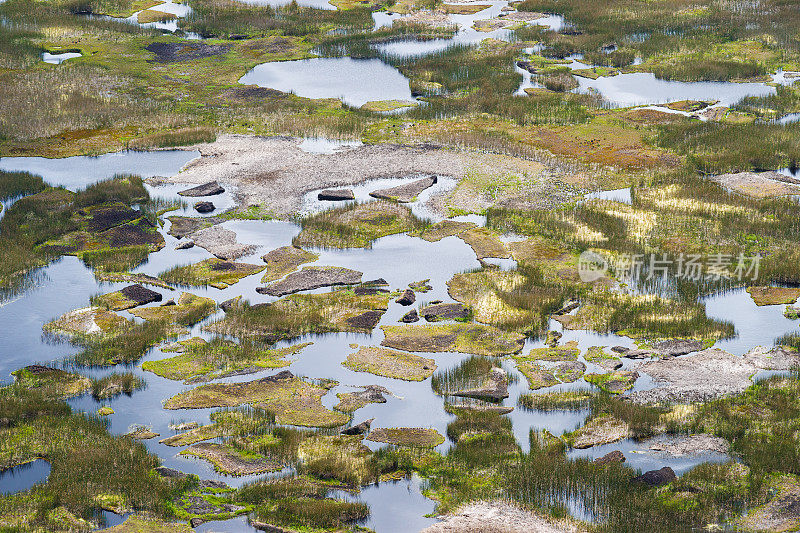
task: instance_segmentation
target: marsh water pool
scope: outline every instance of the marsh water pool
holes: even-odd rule
[[[345,334],[310,335],[300,340],[313,342],[285,367],[296,375],[334,379],[339,383],[322,398],[323,405],[332,409],[338,392],[347,392],[366,385],[379,385],[388,388],[387,403],[367,405],[356,412],[354,423],[374,417],[373,428],[428,427],[446,435],[447,424],[455,418],[444,410],[444,398],[432,391],[429,378],[421,382],[402,381],[350,370],[341,364],[354,345],[377,346],[384,338],[380,327],[371,334]],[[7,383],[10,372],[28,364],[56,364],[76,349],[42,336],[42,325],[68,311],[86,306],[90,296],[119,289],[128,284],[98,282],[88,268],[75,257],[66,256],[37,271],[29,288],[0,303],[0,330],[15,332],[4,339],[5,358],[0,359],[0,375]],[[455,274],[481,267],[471,247],[455,236],[432,243],[400,233],[379,239],[369,249],[309,249],[320,255],[314,264],[346,267],[363,272],[365,279],[384,278],[392,288],[400,288],[429,277],[432,291],[420,296],[426,301],[452,301],[446,284]],[[148,389],[101,402],[86,394],[68,401],[74,409],[94,414],[100,406],[110,406],[116,413],[107,418],[111,433],[122,434],[143,425],[164,437],[177,433],[169,427],[180,422],[209,423],[212,409],[164,410],[163,400],[187,389],[186,385],[142,371],[142,362],[171,357],[157,346],[129,370],[146,381]],[[152,152],[127,152],[102,156],[59,159],[29,158],[0,158],[0,169],[27,171],[42,175],[47,182],[75,189],[123,172],[146,176],[177,175],[185,164],[199,155],[198,151],[167,150]],[[415,478],[364,487],[358,495],[343,493],[339,496],[369,503],[373,512],[364,525],[380,533],[416,531],[436,521],[425,516],[434,510],[435,503],[422,495],[424,481]],[[782,306],[757,307],[742,288],[705,299],[709,315],[732,321],[739,336],[716,345],[739,356],[757,345],[771,345],[776,336],[796,329],[796,323],[781,316]],[[556,435],[579,428],[588,411],[539,411],[518,407],[519,396],[529,392],[528,382],[511,360],[502,364],[513,378],[504,405],[516,408],[509,414],[516,439],[523,450],[528,450],[530,430],[547,430]],[[259,264],[261,254],[290,243],[300,230],[296,223],[287,221],[234,220],[221,224],[236,233],[238,242],[255,245],[255,251],[237,261]],[[143,444],[161,459],[163,465],[237,487],[259,476],[228,477],[219,473],[207,462],[178,455],[179,450],[151,439]],[[178,240],[167,233],[170,227],[168,220],[161,232],[167,244],[134,271],[154,276],[174,266],[194,263],[213,256],[199,247],[176,251]],[[681,473],[701,462],[727,460],[727,455],[670,458],[648,455],[626,440],[607,447],[621,450],[634,468],[669,465]],[[190,292],[213,299],[218,303],[242,294],[253,303],[270,303],[276,298],[257,293],[261,275],[256,273],[225,289],[193,287]],[[564,333],[561,342],[575,341],[582,352],[592,346],[634,346],[631,338],[563,328],[557,321],[551,321],[550,329]],[[2,472],[0,480],[11,479],[21,491],[46,478],[49,467],[42,461],[26,469]],[[357,200],[368,201],[370,191],[418,179],[418,175],[400,178],[372,180],[353,187]],[[420,216],[434,216],[423,204],[433,195],[445,193],[456,184],[444,177],[409,206]],[[454,368],[470,356],[453,352],[419,354],[434,359],[440,371]],[[242,531],[251,529],[243,518],[202,525],[199,531]],[[323,139],[307,140],[306,148],[320,156],[349,147]],[[314,213],[333,204],[316,199],[316,190],[305,194],[303,213]],[[391,302],[379,325],[394,325],[408,309]],[[180,186],[147,186],[153,196],[175,199]],[[592,388],[583,378],[575,382],[541,389],[546,392]],[[592,197],[624,202],[630,200],[629,189],[596,194]],[[188,336],[212,337],[201,328],[224,314],[220,311],[192,327]],[[647,375],[640,376],[633,390],[646,390],[654,385]],[[80,369],[92,378],[107,375],[111,369]],[[224,206],[234,205],[228,190],[225,196],[212,198]],[[223,378],[217,382],[252,381],[251,375]],[[524,350],[545,346],[542,340],[527,340]],[[446,440],[437,450],[446,452],[453,444]],[[181,291],[160,290],[168,299]],[[587,362],[588,373],[599,368]],[[381,445],[367,441],[369,448],[376,449]],[[590,452],[596,455],[607,448],[596,448]],[[483,217],[468,217],[481,224]],[[181,213],[194,214],[190,206]],[[633,363],[623,358],[625,369]],[[290,469],[271,475],[287,475]],[[120,315],[134,318],[127,310]]]

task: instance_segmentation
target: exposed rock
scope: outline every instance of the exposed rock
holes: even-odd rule
[[[425,529],[420,533],[577,533],[577,527],[567,521],[559,522],[538,516],[529,511],[515,507],[505,502],[472,502],[461,507],[452,514],[439,518],[443,521]]]
[[[758,369],[767,370],[787,371],[796,366],[800,365],[800,353],[778,346],[770,348],[759,346],[754,348],[743,356],[743,359],[753,365]]]
[[[429,283],[431,279],[426,279],[420,281],[409,283],[408,287],[413,290],[417,292],[421,292],[425,293],[431,291],[432,287]]]
[[[354,294],[361,296],[365,295],[386,294],[390,292],[388,289],[381,287],[368,284],[361,284],[353,289]]]
[[[375,198],[392,200],[404,203],[413,202],[419,194],[428,188],[437,183],[437,176],[429,176],[409,183],[390,188],[373,191],[369,195]]]
[[[406,289],[400,297],[395,300],[395,302],[403,306],[407,306],[413,304],[416,300],[416,296],[414,292],[410,289]]]
[[[211,212],[215,210],[215,206],[212,202],[208,201],[202,201],[194,204],[195,210],[200,213],[207,213]]]
[[[705,342],[701,340],[681,339],[672,339],[670,340],[665,340],[654,343],[653,347],[656,351],[665,356],[676,356],[683,355],[702,350],[706,347]]]
[[[615,346],[611,348],[611,351],[622,354],[623,353],[625,353],[630,350],[630,348],[623,346]]]
[[[370,429],[371,423],[375,420],[372,418],[350,427],[340,432],[343,435],[364,435],[368,433]]]
[[[163,466],[159,466],[154,469],[160,476],[168,478],[183,478],[189,475],[177,470]]]
[[[562,315],[567,314],[580,306],[580,302],[577,300],[570,300],[564,304],[561,308],[554,313],[556,315]]]
[[[756,305],[761,306],[771,305],[792,304],[796,302],[800,296],[800,288],[792,287],[748,287],[747,290]]]
[[[714,452],[723,454],[728,452],[729,448],[729,444],[725,439],[711,435],[705,434],[696,434],[694,435],[671,437],[658,437],[648,442],[648,446],[649,450],[665,455],[676,457],[705,454]]]
[[[639,349],[629,349],[621,353],[622,357],[625,357],[631,359],[647,359],[653,357],[653,352],[649,350]]]
[[[800,188],[796,185],[785,180],[785,176],[777,172],[771,171],[767,172],[746,172],[723,174],[711,176],[712,180],[727,188],[735,190],[754,197],[768,197],[788,195],[800,193]]]
[[[601,457],[595,459],[594,461],[596,464],[600,464],[621,463],[627,461],[624,455],[620,450],[615,450],[608,453]]]
[[[177,250],[192,249],[195,245],[195,244],[193,240],[189,239],[178,244],[175,248]]]
[[[304,267],[301,271],[292,273],[282,280],[273,283],[265,287],[260,287],[256,289],[259,293],[274,296],[282,296],[302,291],[331,286],[348,285],[360,283],[363,273],[342,267],[326,266],[318,267]]]
[[[420,309],[420,314],[429,322],[434,322],[442,320],[462,320],[467,319],[470,315],[470,310],[460,303],[441,303],[427,306]]]
[[[452,395],[456,396],[480,399],[497,400],[501,400],[509,396],[508,389],[508,379],[505,371],[496,367],[491,370],[484,383],[481,387],[453,392]]]
[[[546,336],[545,345],[552,347],[556,347],[559,341],[563,335],[561,332],[553,331],[548,331]]]
[[[430,377],[437,367],[435,360],[426,358],[413,354],[375,346],[363,346],[356,352],[349,355],[342,365],[358,372],[366,372],[386,377],[411,381],[421,381]]]
[[[353,191],[350,189],[326,189],[318,193],[318,200],[331,201],[343,201],[354,200],[355,198]]]
[[[633,478],[631,482],[647,484],[654,487],[663,485],[671,482],[677,479],[677,476],[671,467],[665,466],[658,470],[654,470],[648,471],[641,475]]]
[[[794,477],[782,476],[774,480],[770,487],[772,496],[766,504],[750,511],[740,523],[746,531],[769,531],[773,532],[796,531],[800,522],[800,486]]]
[[[347,324],[353,327],[370,331],[376,327],[383,315],[383,311],[371,310],[356,316],[347,318],[346,320]]]
[[[181,191],[178,194],[182,196],[191,197],[197,197],[217,195],[225,192],[225,189],[219,185],[217,181],[213,181]]]
[[[639,376],[638,371],[624,371],[619,370],[608,373],[601,374],[593,373],[584,375],[584,379],[588,382],[599,387],[602,390],[614,394],[619,394],[632,388]]]
[[[570,383],[579,379],[584,373],[586,369],[585,364],[579,361],[567,361],[563,362],[560,362],[552,369],[555,376],[561,381],[565,383]]]
[[[136,303],[136,305],[142,305],[154,302],[161,301],[163,297],[160,293],[146,288],[138,284],[134,284],[121,289],[120,292],[124,297]]]
[[[170,299],[159,305],[162,307],[174,306],[177,305],[174,299]]]
[[[752,384],[750,377],[756,372],[756,366],[744,357],[737,357],[716,348],[711,348],[692,355],[676,358],[670,358],[646,362],[638,367],[640,371],[651,376],[656,383],[656,388],[643,391],[637,391],[630,394],[631,399],[639,403],[656,403],[665,402],[680,403],[704,401],[741,392]]]
[[[572,435],[572,447],[579,449],[589,448],[593,446],[612,443],[628,437],[629,433],[629,428],[628,424],[611,416],[603,416],[597,418],[591,419],[587,424],[575,431]]]
[[[149,440],[160,436],[160,433],[153,432],[151,428],[141,426],[135,428],[127,434],[127,435],[136,440]]]
[[[195,244],[205,249],[217,257],[224,260],[232,260],[250,253],[255,250],[255,246],[239,244],[236,240],[236,233],[223,227],[216,225],[199,231],[193,234]]]
[[[419,318],[418,313],[416,309],[413,309],[401,317],[400,322],[411,323],[418,322]]]
[[[112,408],[107,406],[103,406],[97,410],[97,414],[100,416],[109,416],[115,413],[115,412]]]
[[[205,520],[195,517],[190,520],[190,525],[192,528],[196,528],[205,523]]]

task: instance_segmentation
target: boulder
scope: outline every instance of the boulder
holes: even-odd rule
[[[353,191],[349,189],[326,189],[318,193],[318,200],[329,201],[343,201],[354,200],[355,198]]]
[[[439,181],[436,176],[429,176],[409,183],[390,188],[378,190],[371,192],[370,196],[380,199],[386,199],[404,203],[413,202],[419,194]]]
[[[362,314],[352,317],[346,319],[346,322],[351,326],[355,328],[373,330],[383,315],[383,311],[375,310],[370,310]]]
[[[608,453],[601,457],[595,459],[594,461],[596,464],[600,464],[621,463],[627,461],[624,455],[620,450],[615,450]]]
[[[416,296],[413,290],[407,288],[400,297],[395,300],[395,302],[403,306],[407,306],[413,304],[416,300]]]
[[[402,317],[401,316],[400,322],[407,323],[413,323],[419,321],[418,313],[416,309],[412,309]]]
[[[463,320],[468,318],[470,314],[469,309],[460,303],[441,303],[427,306],[420,309],[420,313],[427,321],[432,322],[443,320]]]
[[[180,250],[194,248],[195,244],[193,240],[188,240],[180,243],[175,247],[176,250]]]
[[[304,267],[301,271],[292,273],[282,280],[273,283],[265,287],[260,287],[256,289],[259,293],[277,297],[302,291],[331,286],[356,284],[361,282],[362,273],[357,271],[341,267],[325,266],[319,267]]]
[[[120,292],[125,298],[134,302],[138,305],[142,305],[154,302],[161,301],[163,297],[160,293],[146,288],[139,284],[134,284],[121,289]]]
[[[704,341],[687,339],[671,339],[654,343],[653,348],[659,353],[665,356],[676,356],[683,355],[702,350],[706,347]]]
[[[213,203],[209,201],[201,201],[194,204],[195,210],[200,213],[209,213],[215,210],[215,207]]]
[[[224,301],[219,304],[219,308],[226,313],[230,311],[241,299],[241,295],[233,298]]]
[[[219,185],[217,181],[213,181],[178,192],[179,195],[187,197],[199,197],[217,195],[225,192],[225,189]]]
[[[645,484],[654,487],[660,486],[671,482],[677,479],[677,476],[671,467],[665,466],[658,470],[654,470],[648,471],[641,475],[633,478],[631,482]]]

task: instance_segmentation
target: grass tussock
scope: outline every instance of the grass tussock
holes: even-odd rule
[[[43,179],[39,176],[31,174],[27,172],[18,172],[0,171],[0,201],[4,201],[26,195],[33,194],[40,192],[46,188]]]
[[[216,133],[215,128],[208,126],[198,126],[194,127],[180,128],[175,130],[159,132],[136,138],[128,141],[128,148],[134,150],[146,150],[156,148],[162,148],[192,145],[202,143],[210,143],[216,141]]]

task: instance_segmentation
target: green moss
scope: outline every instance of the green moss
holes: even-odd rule
[[[171,305],[133,309],[129,312],[137,317],[150,321],[165,321],[183,326],[190,326],[198,322],[211,315],[214,311],[216,307],[216,302],[209,298],[201,297],[185,292],[177,299],[176,305]]]
[[[190,286],[209,286],[219,289],[224,289],[236,283],[242,278],[252,275],[264,270],[265,266],[229,261],[216,258],[210,258],[193,265],[177,266],[158,275],[166,282]]]
[[[378,428],[370,431],[367,440],[401,446],[405,446],[419,448],[429,448],[437,446],[445,441],[445,438],[435,430],[422,428]]]
[[[342,365],[347,367],[357,372],[366,372],[381,376],[412,381],[422,381],[431,376],[437,367],[434,360],[403,352],[377,347],[360,347],[358,351],[349,355]]]
[[[561,391],[557,392],[538,394],[524,394],[519,396],[519,404],[526,408],[546,411],[559,410],[579,410],[589,408],[593,394],[583,391]]]
[[[141,517],[133,515],[127,518],[122,524],[107,528],[108,533],[190,533],[192,530],[189,525],[183,522],[178,523],[174,522],[168,522]]]
[[[534,390],[551,386],[559,383],[558,379],[547,369],[534,363],[526,361],[522,361],[517,364],[517,369],[527,378],[530,389]]]
[[[614,371],[614,372],[599,374],[590,373],[584,375],[584,379],[588,382],[598,387],[605,392],[619,394],[632,388],[638,376],[638,372],[624,371]]]
[[[516,357],[518,361],[523,359],[545,361],[576,361],[580,354],[580,350],[577,346],[577,341],[572,341],[562,346],[535,348],[531,350],[528,355]]]
[[[54,368],[32,365],[12,372],[16,385],[30,390],[34,390],[49,398],[55,398],[62,399],[81,395],[91,389],[92,381],[81,375]]]
[[[504,332],[493,327],[480,324],[446,324],[440,325],[380,326],[386,336],[381,344],[388,347],[414,352],[458,352],[479,355],[499,356],[518,352],[522,349],[524,342],[524,336],[514,333]]]
[[[316,261],[319,257],[319,255],[294,246],[286,246],[274,250],[263,256],[262,258],[266,264],[266,270],[261,280],[262,283],[273,281],[281,278],[297,269],[302,264]]]
[[[226,384],[207,384],[177,395],[167,400],[163,406],[167,409],[200,409],[214,407],[231,407],[247,404],[274,412],[279,422],[285,424],[316,427],[335,427],[343,424],[349,419],[346,415],[328,410],[319,401],[336,382],[311,383],[296,377],[285,371],[283,373],[256,381]]]
[[[83,336],[112,336],[120,332],[127,325],[127,320],[113,312],[97,307],[89,307],[71,311],[52,321],[45,324],[42,329],[46,332],[70,337]]]
[[[183,380],[188,383],[204,382],[224,377],[258,372],[266,369],[283,367],[291,364],[284,357],[297,354],[312,343],[305,343],[278,349],[271,349],[248,342],[241,344],[216,339],[209,343],[195,343],[188,345],[183,353],[174,357],[155,361],[147,361],[142,364],[142,369],[168,379]]]

